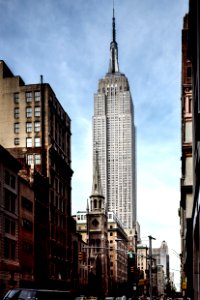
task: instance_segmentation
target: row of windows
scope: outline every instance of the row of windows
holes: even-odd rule
[[[77,215],[77,220],[86,220],[86,215]]]
[[[32,107],[26,107],[26,116],[27,118],[31,118],[33,116],[33,112]],[[15,107],[14,110],[14,118],[17,119],[20,117],[20,111],[19,107]],[[36,117],[40,117],[40,108],[39,106],[35,106],[34,109],[34,116]]]
[[[4,191],[4,201],[5,209],[10,212],[15,213],[16,205],[16,194],[13,193],[5,188]],[[31,212],[33,211],[33,203],[28,199],[22,196],[21,203],[22,207]],[[28,155],[29,158],[27,159],[31,159],[30,158],[29,156],[33,157],[33,155]],[[35,155],[36,157],[36,161],[37,159],[37,155]]]
[[[36,147],[40,147],[41,145],[41,141],[40,137],[35,137],[34,140],[34,146],[33,144],[32,137],[28,138],[26,138],[26,147],[34,147],[32,146]]]
[[[27,133],[31,133],[33,129],[33,125],[32,122],[26,122],[26,131]],[[36,121],[35,123],[34,121],[34,132],[40,132],[40,122]],[[14,123],[14,133],[19,133],[20,131],[20,123],[18,122],[16,123]]]
[[[31,102],[33,99],[33,97],[35,102],[40,102],[41,96],[40,91],[36,91],[34,92],[26,92],[25,95],[26,102]],[[20,94],[18,93],[14,93],[13,97],[15,105],[16,104],[18,104],[20,100]]]
[[[41,139],[40,137],[36,137],[34,138],[34,142],[33,144],[32,138],[26,138],[26,147],[30,148],[31,147],[40,147],[41,145]],[[20,145],[20,138],[14,138],[14,145]]]
[[[4,189],[4,200],[5,210],[9,211],[13,213],[15,213],[16,207],[16,195],[8,190],[6,189]],[[22,197],[22,204],[21,202],[22,207],[31,212],[33,211],[33,203],[28,199],[24,197]],[[37,155],[35,155],[35,160],[38,161]],[[32,155],[27,155],[32,157],[34,156]],[[8,232],[7,230],[6,232]]]
[[[26,138],[26,147],[30,148],[31,147],[40,147],[41,145],[41,139],[40,137],[36,137],[34,138],[34,142],[33,144],[32,138]],[[20,145],[20,138],[14,138],[14,145]]]
[[[107,88],[103,87],[102,89],[98,89],[98,92],[101,93],[106,94],[104,93],[108,94],[110,91],[111,95],[114,93],[116,94],[118,91],[123,92],[121,91],[126,91],[128,90],[128,86],[124,86],[122,89],[122,86],[120,86],[118,87],[116,83],[114,87],[113,85],[109,86],[105,87]]]
[[[35,165],[40,165],[41,163],[41,155],[39,154],[31,154],[27,155],[27,164],[30,165],[34,164]]]
[[[8,259],[15,260],[17,256],[16,253],[17,246],[17,242],[14,240],[10,239],[6,237],[4,239],[4,257]],[[29,242],[23,241],[22,246],[22,250],[27,253],[30,254],[32,253],[33,249],[33,245]]]

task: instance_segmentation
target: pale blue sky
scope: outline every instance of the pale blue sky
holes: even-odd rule
[[[184,16],[188,9],[188,0],[115,0],[116,31],[119,53],[119,63],[120,69],[129,79],[135,110],[135,124],[137,128],[137,185],[138,219],[141,226],[141,236],[146,238],[149,234],[155,237],[154,246],[160,246],[162,240],[166,240],[170,249],[180,252],[179,247],[180,242],[178,211],[180,196],[180,116],[181,66],[181,32]],[[74,172],[72,183],[72,213],[86,208],[86,200],[90,196],[92,184],[91,163],[91,132],[93,108],[93,96],[97,89],[99,79],[105,76],[108,69],[112,24],[112,0],[0,0],[0,58],[6,62],[15,75],[20,75],[26,84],[39,82],[41,73],[44,77],[44,81],[50,84],[62,105],[69,115],[72,121],[72,168]],[[171,254],[171,268],[178,269],[179,264],[178,258]]]

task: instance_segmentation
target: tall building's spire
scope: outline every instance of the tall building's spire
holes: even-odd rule
[[[110,60],[108,73],[114,73],[119,72],[118,55],[118,46],[116,40],[115,20],[114,7],[114,0],[113,3],[113,10],[112,27],[112,42],[110,44]]]
[[[114,8],[114,0],[113,3],[113,11],[112,26],[112,30],[113,38],[113,42],[116,42],[116,36],[115,23]]]

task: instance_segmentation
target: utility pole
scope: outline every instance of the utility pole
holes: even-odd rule
[[[151,236],[148,236],[149,240],[149,286],[150,300],[152,300],[152,240],[157,240]]]

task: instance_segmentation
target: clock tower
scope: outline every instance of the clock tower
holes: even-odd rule
[[[89,251],[88,255],[89,275],[89,283],[93,293],[99,296],[104,296],[108,294],[109,265],[109,257],[108,240],[107,217],[107,211],[105,205],[105,199],[102,193],[101,183],[99,174],[98,159],[98,153],[96,153],[93,169],[93,178],[92,193],[90,197],[90,207],[87,208],[88,239]]]

